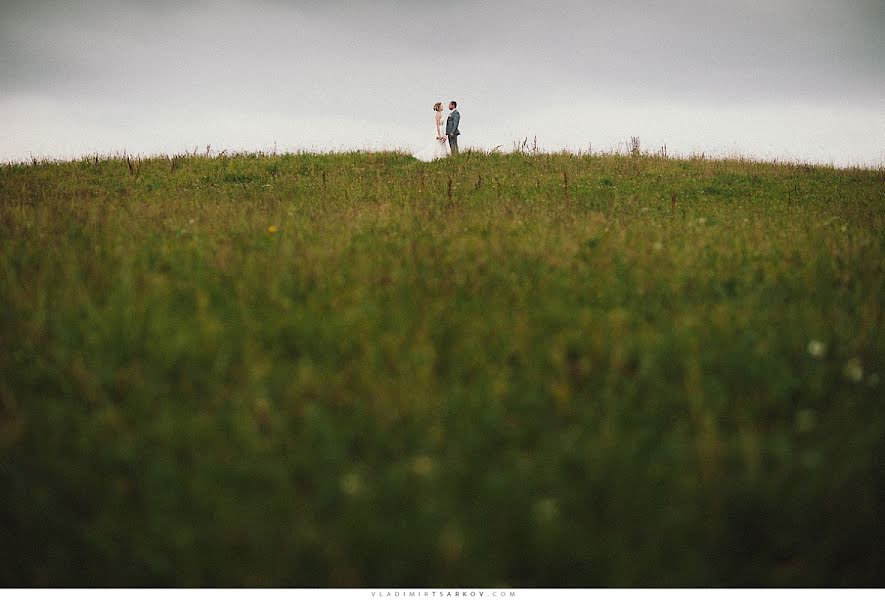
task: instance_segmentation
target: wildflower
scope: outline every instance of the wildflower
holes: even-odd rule
[[[342,491],[349,496],[353,496],[359,493],[362,488],[362,483],[360,477],[357,473],[349,473],[341,478],[339,483]]]
[[[270,225],[269,227],[268,225],[267,231],[269,234],[273,234],[277,232],[278,230],[278,228],[274,225]]]
[[[826,351],[826,346],[823,342],[814,339],[808,342],[807,350],[808,354],[815,358],[819,358],[823,357]]]
[[[661,251],[663,248],[663,244],[659,241],[658,241],[653,244],[653,249],[656,251]]]
[[[412,471],[417,475],[422,476],[426,476],[430,474],[433,469],[433,460],[429,457],[425,455],[421,455],[413,458],[411,464]]]
[[[559,511],[559,507],[557,501],[551,498],[542,498],[535,502],[533,509],[534,515],[537,520],[542,523],[548,523],[553,521],[558,517]]]
[[[843,373],[848,379],[855,383],[859,383],[863,378],[863,368],[860,360],[856,358],[852,358],[844,365]]]

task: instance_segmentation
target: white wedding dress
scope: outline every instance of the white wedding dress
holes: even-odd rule
[[[433,133],[433,140],[431,144],[416,154],[414,157],[421,161],[428,162],[442,158],[448,157],[450,153],[448,142],[445,136],[446,119],[442,118],[440,126],[440,133],[443,137],[443,140],[436,140],[436,125],[434,120]]]

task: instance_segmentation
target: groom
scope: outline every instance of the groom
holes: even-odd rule
[[[449,110],[451,111],[447,118],[446,127],[446,132],[451,150],[452,156],[457,155],[459,151],[457,138],[460,134],[458,127],[460,119],[460,115],[457,109],[457,102],[453,100],[449,104]]]

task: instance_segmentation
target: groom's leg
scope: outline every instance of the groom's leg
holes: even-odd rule
[[[459,152],[457,137],[453,135],[449,137],[449,141],[452,155],[457,155]]]

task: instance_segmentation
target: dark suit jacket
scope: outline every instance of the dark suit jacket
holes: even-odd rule
[[[460,115],[457,109],[456,109],[451,112],[447,118],[446,127],[446,136],[456,136],[460,135],[460,130],[459,132],[458,127],[460,120]]]

